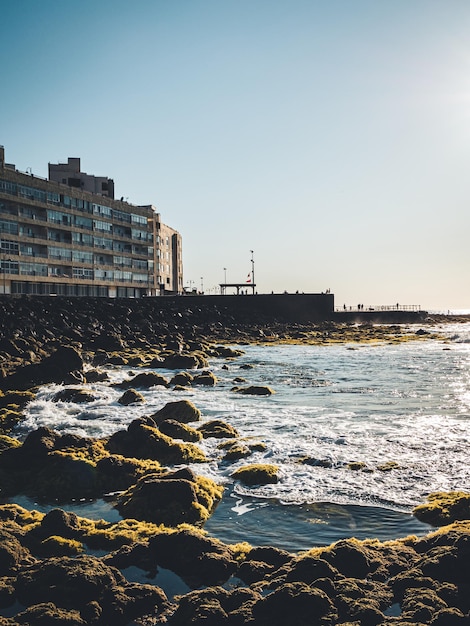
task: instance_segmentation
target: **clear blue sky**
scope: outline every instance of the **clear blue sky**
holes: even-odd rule
[[[183,238],[185,283],[212,290],[226,277],[229,282],[244,282],[251,268],[249,250],[254,250],[256,283],[260,292],[318,292],[331,288],[337,305],[408,303],[434,309],[470,308],[470,2],[466,0],[212,0],[40,0],[18,0],[2,3],[0,26],[2,49],[2,87],[0,101],[0,144],[5,145],[7,161],[46,178],[48,162],[65,162],[68,156],[81,157],[83,172],[114,178],[117,196],[136,204],[155,204],[165,222],[180,231]]]

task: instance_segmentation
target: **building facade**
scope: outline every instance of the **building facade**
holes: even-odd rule
[[[152,205],[138,206],[114,198],[114,184],[111,179],[89,175],[80,171],[80,159],[68,159],[68,164],[49,165],[49,180],[18,171],[14,165],[5,163],[5,150],[0,146],[0,293],[16,294],[119,297],[134,297],[180,294],[183,289],[182,242],[180,233],[161,222],[160,215]]]

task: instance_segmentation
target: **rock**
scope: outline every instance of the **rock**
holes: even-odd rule
[[[96,369],[90,369],[85,372],[85,378],[86,382],[90,384],[98,382],[105,382],[109,380],[109,377],[107,373]]]
[[[88,619],[82,623],[90,623],[90,618],[99,617],[100,623],[124,626],[136,619],[151,613],[155,616],[164,611],[168,603],[165,594],[158,587],[127,582],[117,569],[103,563],[100,558],[82,555],[74,558],[67,557],[53,558],[38,562],[21,571],[17,579],[16,589],[19,602],[26,606],[51,603],[61,610],[78,611],[81,616]],[[68,622],[53,622],[42,621],[43,624]]]
[[[127,517],[172,526],[185,522],[191,524],[201,524],[205,522],[216,503],[221,496],[222,489],[209,479],[200,479],[191,471],[186,469],[171,473],[148,475],[143,477],[132,487],[120,496],[117,507],[121,514]]]
[[[52,354],[38,363],[28,365],[20,369],[16,372],[10,375],[0,379],[0,388],[3,390],[14,389],[24,391],[40,385],[51,383],[66,384],[79,382],[83,382],[83,361],[81,356],[77,350],[73,347],[61,346]]]
[[[188,354],[181,354],[175,353],[165,356],[162,361],[161,359],[151,361],[150,367],[173,370],[182,369],[200,369],[208,366],[208,362],[206,358],[201,355],[192,353]]]
[[[324,559],[334,567],[338,569],[340,573],[347,577],[360,578],[366,578],[377,565],[373,560],[372,556],[362,542],[352,538],[353,539],[340,540],[323,552],[322,557]]]
[[[266,386],[258,386],[240,387],[237,386],[231,389],[231,391],[241,394],[246,395],[257,395],[264,396],[271,395],[275,393],[270,387]]]
[[[191,462],[205,462],[206,458],[203,452],[194,443],[180,443],[165,435],[157,428],[146,424],[141,420],[133,420],[126,431],[118,431],[110,437],[106,445],[110,453],[136,458],[157,460],[164,464],[175,464]]]
[[[19,613],[15,617],[15,624],[30,626],[87,626],[87,622],[83,620],[78,610],[60,608],[51,602],[43,602],[45,603],[36,604]]]
[[[180,400],[182,401],[169,402],[161,409],[150,416],[157,426],[163,422],[169,419],[186,424],[192,422],[199,421],[201,416],[201,411],[191,402],[187,400]]]
[[[178,386],[176,385],[185,386],[190,386],[192,382],[193,378],[193,377],[190,373],[186,372],[181,372],[173,376],[173,377],[170,381],[170,385],[173,385]]]
[[[29,391],[10,391],[4,394],[0,390],[0,408],[5,408],[11,405],[15,405],[19,408],[23,408],[30,402],[35,399],[36,396],[37,395]]]
[[[172,419],[167,419],[160,423],[159,428],[161,432],[175,439],[191,442],[199,442],[202,438],[202,434],[197,430],[187,425]]]
[[[262,464],[251,464],[238,469],[232,473],[232,477],[249,486],[274,483],[278,483],[278,468],[276,465]]]
[[[258,601],[254,604],[252,612],[255,622],[272,626],[284,626],[298,624],[318,624],[322,623],[331,624],[336,624],[337,614],[335,606],[325,592],[300,582],[287,583]]]
[[[140,388],[149,388],[155,386],[161,386],[168,387],[168,380],[164,377],[160,375],[153,372],[146,372],[138,374],[130,380],[124,381],[115,385],[117,387],[121,389]]]
[[[55,394],[52,399],[55,403],[60,401],[65,402],[82,403],[86,403],[96,401],[97,397],[83,389],[75,388],[64,388]]]
[[[129,389],[116,401],[120,404],[126,406],[133,404],[140,403],[144,403],[145,399],[143,395],[139,392],[134,389]]]
[[[235,428],[221,420],[212,420],[206,422],[197,428],[204,438],[214,437],[215,438],[235,438],[239,436],[238,432]]]
[[[192,383],[194,385],[215,386],[217,382],[217,378],[214,374],[208,371],[205,371],[199,375],[194,377]]]
[[[219,541],[205,536],[194,529],[178,530],[172,533],[160,533],[149,539],[149,548],[159,566],[170,569],[181,577],[192,588],[204,585],[216,585],[225,583],[236,570],[237,565],[229,548]]]
[[[0,527],[0,576],[6,576],[11,575],[17,571],[22,565],[27,565],[33,561],[33,559],[29,551],[26,547],[23,547],[19,540],[11,533]]]
[[[40,526],[34,531],[42,537],[59,536],[71,539],[77,536],[79,529],[78,516],[72,512],[66,512],[60,508],[56,508],[47,513],[42,520]]]
[[[427,499],[429,501],[414,508],[413,513],[419,520],[434,526],[442,526],[457,520],[465,520],[470,519],[470,493],[456,491],[458,492],[437,492],[430,494]]]

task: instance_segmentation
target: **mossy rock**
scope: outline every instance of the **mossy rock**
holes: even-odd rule
[[[233,461],[248,457],[252,454],[252,450],[246,445],[242,443],[235,443],[224,449],[226,450],[224,456],[224,461]]]
[[[174,464],[196,462],[206,462],[206,458],[202,450],[193,443],[181,443],[162,433],[159,429],[140,420],[133,420],[126,431],[118,431],[110,437],[106,445],[109,452],[135,458],[156,460],[164,464]]]
[[[124,406],[128,406],[132,404],[144,403],[145,399],[143,395],[139,392],[134,389],[129,389],[116,401],[120,404]]]
[[[159,427],[161,432],[173,438],[188,442],[198,442],[203,438],[202,434],[196,429],[172,419],[167,419],[162,422]]]
[[[152,372],[144,372],[138,374],[132,378],[128,380],[122,382],[115,385],[116,387],[121,389],[140,388],[150,388],[156,386],[161,386],[168,387],[169,383],[167,379],[159,374]]]
[[[238,431],[232,426],[228,424],[221,420],[210,420],[198,427],[198,431],[201,433],[204,438],[235,438],[239,436]]]
[[[432,493],[427,497],[428,502],[417,506],[413,511],[414,516],[421,521],[428,523],[434,526],[442,526],[458,520],[470,520],[470,493],[458,491],[455,492],[438,492]]]
[[[62,556],[74,556],[80,554],[84,551],[83,544],[79,541],[62,537],[63,536],[54,535],[44,539],[41,543],[41,556],[45,557]]]
[[[268,386],[252,386],[254,385],[246,387],[241,387],[237,386],[232,388],[231,391],[244,395],[268,396],[273,394],[276,392]]]
[[[252,464],[240,468],[233,472],[231,476],[237,480],[248,486],[268,484],[274,484],[278,482],[278,466],[269,464]]]
[[[158,427],[163,421],[170,419],[185,424],[192,422],[199,421],[201,416],[201,411],[191,402],[187,400],[168,402],[164,407],[150,416]]]
[[[186,372],[181,372],[172,377],[170,381],[170,385],[187,387],[191,385],[193,378],[193,377],[190,373]]]
[[[23,415],[20,411],[13,409],[10,404],[10,408],[4,408],[0,409],[0,433],[7,434],[13,430],[17,424],[21,422],[23,418]]]
[[[201,525],[207,520],[216,503],[221,497],[223,489],[208,478],[197,477],[190,469],[186,468],[175,472],[160,474],[148,475],[141,479],[121,496],[117,507],[122,515],[159,524],[164,524],[168,526],[175,526],[182,523]]]
[[[206,371],[197,376],[193,377],[192,385],[215,386],[217,382],[217,378],[212,372]]]
[[[5,450],[12,448],[17,448],[21,446],[21,442],[18,440],[9,436],[0,434],[0,454]]]
[[[36,394],[30,391],[9,391],[5,393],[0,393],[0,408],[5,408],[10,405],[14,405],[19,408],[23,408],[30,402],[36,398]]]
[[[84,389],[76,388],[65,388],[55,393],[52,399],[55,403],[60,401],[68,403],[87,403],[95,401],[97,397]]]

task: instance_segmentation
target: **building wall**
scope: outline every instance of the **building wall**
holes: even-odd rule
[[[20,172],[4,164],[5,154],[0,149],[0,293],[22,293],[44,295],[50,294],[76,296],[135,297],[165,293],[179,293],[177,287],[178,281],[164,281],[164,290],[159,288],[156,260],[161,253],[157,233],[164,227],[181,238],[174,230],[161,224],[159,215],[151,205],[140,207],[92,193],[54,181],[50,181]],[[170,260],[170,277],[176,272]]]
[[[154,206],[151,205],[140,208],[151,209],[155,218],[154,232],[155,244],[155,290],[162,295],[168,293],[175,294],[179,294],[183,292],[182,236],[176,230],[162,222],[160,215]]]
[[[81,172],[80,158],[73,157],[69,157],[66,164],[61,163],[57,164],[53,164],[49,163],[48,168],[48,174],[49,180],[64,184],[96,194],[111,198],[114,198],[114,181],[106,177],[99,177]]]

